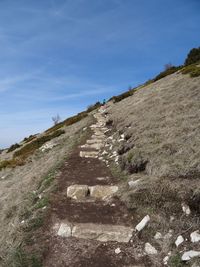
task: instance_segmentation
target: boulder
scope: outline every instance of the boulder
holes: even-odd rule
[[[126,243],[129,242],[132,236],[133,230],[132,228],[123,226],[115,225],[101,225],[103,224],[98,225],[98,224],[87,223],[85,224],[78,224],[73,227],[72,231],[72,235],[73,237],[86,239],[97,240],[101,242],[108,242],[110,241]]]
[[[118,190],[118,186],[111,186],[95,185],[97,186],[93,186],[89,187],[90,192],[90,196],[94,198],[100,199],[104,200],[109,198],[113,196]]]
[[[189,250],[191,251],[184,252],[181,258],[183,262],[184,261],[188,261],[193,258],[198,257],[200,257],[200,251]]]

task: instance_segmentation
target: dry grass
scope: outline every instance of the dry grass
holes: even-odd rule
[[[137,165],[146,162],[146,167],[141,169],[148,175],[178,177],[194,177],[198,178],[200,173],[200,151],[199,147],[200,133],[200,125],[199,121],[200,113],[199,105],[200,101],[200,78],[191,79],[190,77],[175,73],[136,91],[134,95],[114,104],[112,102],[108,103],[108,111],[109,119],[113,122],[113,126],[121,133],[131,137],[123,143],[125,153],[122,153],[122,166],[131,172],[139,171]]]
[[[24,166],[18,166],[14,169],[5,168],[0,171],[0,194],[1,198],[0,221],[0,266],[22,266],[20,265],[11,265],[5,263],[8,259],[8,254],[10,255],[11,251],[14,256],[15,255],[16,249],[20,247],[24,234],[21,228],[21,221],[32,217],[32,212],[36,212],[42,210],[42,208],[48,201],[45,196],[42,196],[42,200],[38,199],[38,194],[44,194],[43,191],[48,192],[49,185],[51,185],[54,179],[49,174],[50,170],[54,169],[60,163],[62,163],[77,141],[82,136],[88,133],[81,130],[88,124],[92,123],[90,116],[72,125],[65,128],[66,133],[56,138],[59,145],[54,147],[50,150],[44,153],[38,151],[31,157],[31,161],[28,161]],[[33,199],[31,195],[33,191],[37,191],[36,198],[37,196],[36,202],[32,202]],[[40,222],[36,220],[32,222],[33,227],[37,227]],[[31,196],[29,201],[26,196]],[[23,217],[22,214],[26,214],[27,217]],[[5,179],[1,179],[2,176]],[[21,257],[19,252],[19,257]]]

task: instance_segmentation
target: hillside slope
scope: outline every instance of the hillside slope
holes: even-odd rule
[[[181,255],[188,250],[199,250],[199,241],[193,243],[189,234],[199,230],[200,206],[200,77],[192,77],[188,74],[184,75],[178,71],[148,85],[138,87],[119,102],[109,101],[102,107],[98,103],[87,112],[82,113],[59,124],[38,135],[27,138],[20,143],[7,150],[2,151],[0,155],[0,200],[1,204],[0,217],[0,266],[29,266],[33,267],[50,266],[105,266],[132,267],[134,263],[141,267],[156,266],[163,266],[163,259],[167,257],[167,266],[173,267],[190,266],[198,266],[199,262],[198,258],[186,265],[181,259]],[[114,198],[100,200],[90,199],[91,189],[95,185],[115,185],[118,190]],[[57,227],[66,226],[69,220],[73,225],[73,230],[77,227],[83,227],[78,236],[87,237],[85,242],[82,238],[70,236],[69,241],[65,236],[57,236],[56,231]],[[84,200],[78,201],[67,196],[68,188],[73,184],[84,185],[87,189],[84,194]],[[110,237],[114,238],[113,230],[118,228],[132,231],[127,244],[110,241]],[[138,222],[144,218],[149,218],[149,223],[141,232],[136,229]],[[109,236],[109,242],[102,243],[98,241],[99,236],[98,231],[103,235]],[[180,247],[175,247],[175,242],[180,235],[184,240]],[[152,254],[147,252],[149,248],[155,252]],[[89,232],[88,224],[94,228]],[[94,240],[88,240],[88,235],[92,236]],[[117,229],[115,234],[121,236]]]
[[[190,79],[189,75],[183,75],[179,73],[175,73],[149,85],[139,89],[131,96],[117,103],[108,103],[108,114],[114,125],[119,132],[124,134],[128,140],[122,145],[120,154],[122,154],[121,161],[122,168],[127,169],[129,173],[139,172],[140,170],[145,171],[147,175],[178,177],[195,178],[200,176],[200,149],[199,145],[200,139],[200,77]]]

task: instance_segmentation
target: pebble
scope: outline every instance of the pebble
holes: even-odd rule
[[[150,220],[150,219],[149,215],[146,215],[142,220],[136,227],[136,229],[138,232],[142,230],[147,224]]]
[[[184,242],[184,239],[182,235],[179,235],[176,240],[175,242],[176,246],[177,247]]]
[[[120,254],[121,253],[121,249],[118,247],[119,248],[115,249],[115,254]]]

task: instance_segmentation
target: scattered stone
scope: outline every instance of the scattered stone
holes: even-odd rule
[[[120,254],[121,253],[121,249],[118,247],[119,248],[115,249],[115,254]]]
[[[100,199],[104,200],[113,196],[118,190],[118,186],[109,186],[95,185],[97,186],[93,186],[89,187],[90,192],[90,196],[94,198]]]
[[[150,220],[150,219],[149,215],[146,215],[139,224],[135,227],[138,232],[142,230],[147,224]]]
[[[163,260],[164,265],[167,265],[169,260],[169,256],[166,256]]]
[[[61,223],[61,224],[57,233],[58,236],[65,237],[70,237],[72,234],[72,230],[70,226],[66,223]]]
[[[199,242],[200,241],[200,237],[199,230],[197,230],[195,231],[190,234],[191,242],[196,243],[194,242]]]
[[[67,188],[67,197],[78,200],[80,200],[86,197],[88,194],[89,187],[86,185],[72,185]]]
[[[74,237],[86,239],[96,240],[102,242],[115,241],[117,242],[128,243],[132,237],[133,229],[132,229],[128,227],[116,225],[101,225],[103,224],[98,225],[98,224],[87,223],[85,224],[78,224],[72,228],[72,236]]]
[[[158,251],[149,243],[145,243],[145,252],[149,255],[154,255],[158,253]]]
[[[156,235],[155,233],[154,239],[156,239],[157,240],[162,239],[163,236],[162,235],[160,232],[156,232]]]
[[[184,242],[184,239],[182,235],[179,235],[176,240],[175,242],[176,246],[177,247]]]
[[[47,150],[49,150],[56,146],[57,146],[57,144],[52,142],[51,140],[50,142],[48,142],[43,145],[39,148],[40,151],[45,152]]]
[[[183,203],[182,204],[182,209],[183,211],[187,216],[191,214],[191,212],[190,208],[187,204]]]
[[[188,261],[193,258],[198,257],[200,257],[200,251],[189,250],[191,251],[184,252],[181,258],[183,262],[184,261]]]

